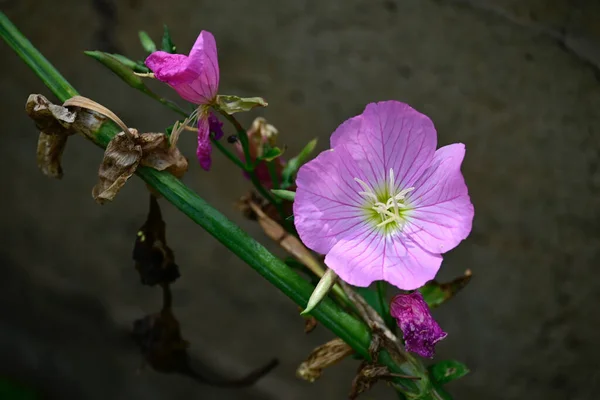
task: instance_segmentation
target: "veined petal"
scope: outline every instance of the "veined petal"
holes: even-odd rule
[[[175,89],[182,98],[196,104],[206,104],[212,101],[217,93],[219,82],[219,70],[216,43],[214,37],[210,32],[202,31],[194,44],[189,56],[178,54],[169,54],[160,50],[149,55],[145,62],[146,66],[152,70],[157,79],[168,84]]]
[[[200,111],[198,117],[198,145],[196,154],[201,167],[205,170],[209,172],[211,166],[212,160],[211,158],[212,148],[210,140],[210,130],[208,117],[208,113]]]
[[[465,146],[461,142],[440,148],[436,152],[432,163],[415,184],[415,190],[408,195],[408,203],[412,209],[404,231],[410,238],[429,251],[436,253],[443,253],[457,246],[471,231],[474,214],[474,209],[468,194],[468,190],[460,169],[465,153]]]
[[[358,183],[353,178],[362,176],[357,171],[353,171],[352,159],[344,148],[340,148],[323,152],[313,160],[306,164],[299,170],[296,181],[297,188],[294,203],[294,222],[299,235],[306,246],[315,251],[325,255],[339,239],[351,234],[354,230],[366,225],[364,217],[364,211],[360,206],[363,198],[357,193],[361,190]]]
[[[390,169],[394,169],[397,187],[404,188],[411,187],[431,163],[437,143],[437,137],[435,129],[431,120],[405,103],[394,100],[368,104],[362,114],[346,121],[336,129],[331,138],[331,146],[335,148],[342,145],[347,147],[350,153],[369,162],[363,168],[373,176],[370,180],[374,180],[379,183],[385,181]]]
[[[428,252],[419,246],[400,237],[384,236],[379,230],[368,227],[362,228],[357,228],[349,235],[338,241],[328,253],[325,259],[325,264],[336,272],[341,279],[350,284],[363,287],[367,286],[376,280],[384,280],[401,289],[408,290],[416,289],[428,281],[434,278],[442,262],[442,256]]]

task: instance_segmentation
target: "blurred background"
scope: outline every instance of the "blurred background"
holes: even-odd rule
[[[594,0],[490,0],[254,1],[60,0],[2,0],[0,8],[83,95],[104,104],[139,131],[162,131],[179,117],[126,85],[82,52],[93,49],[123,53],[137,60],[144,57],[136,33],[143,28],[158,42],[166,22],[180,51],[187,52],[201,29],[211,30],[217,39],[221,70],[221,93],[266,97],[269,108],[242,117],[246,125],[261,114],[280,130],[280,140],[294,155],[310,138],[319,137],[319,151],[327,148],[329,135],[342,121],[361,112],[368,102],[391,99],[404,101],[433,118],[441,145],[462,141],[468,148],[463,170],[477,214],[470,238],[446,256],[439,278],[446,281],[470,268],[475,276],[468,287],[434,314],[449,335],[438,347],[437,359],[456,358],[471,367],[473,373],[447,387],[458,400],[595,399],[600,386],[598,331],[600,327],[600,136],[600,3]],[[163,202],[169,244],[174,250],[183,277],[173,285],[175,311],[193,354],[206,368],[229,376],[239,376],[277,356],[281,366],[250,390],[213,389],[184,378],[138,369],[142,357],[125,335],[133,320],[160,309],[160,290],[141,286],[131,258],[133,240],[147,213],[147,194],[140,179],[132,179],[112,204],[98,206],[91,197],[102,152],[81,138],[70,139],[63,161],[65,176],[60,182],[43,177],[35,162],[37,131],[23,110],[29,93],[51,93],[2,41],[0,45],[0,114],[3,126],[0,166],[2,172],[0,269],[0,375],[39,389],[48,399],[345,399],[358,363],[350,359],[330,369],[314,385],[296,379],[294,370],[312,349],[333,337],[322,326],[305,336],[296,305],[170,205]],[[263,243],[271,245],[258,226],[242,218],[233,205],[250,185],[226,159],[216,154],[212,172],[204,173],[194,162],[195,138],[191,133],[180,144],[192,164],[184,182]],[[394,394],[382,387],[364,395],[365,399],[394,399]],[[161,93],[174,95],[158,85],[152,86]]]

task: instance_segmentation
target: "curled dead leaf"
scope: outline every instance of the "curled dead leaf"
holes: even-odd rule
[[[61,158],[63,153],[69,136],[75,133],[72,126],[76,118],[76,113],[70,111],[65,107],[53,104],[48,99],[41,95],[37,94],[33,94],[29,96],[26,105],[26,112],[34,121],[40,132],[37,148],[37,162],[38,166],[45,175],[54,178],[60,179],[63,174],[61,163]]]
[[[297,377],[310,382],[313,382],[319,378],[323,370],[324,369],[337,363],[349,355],[353,354],[354,350],[340,338],[336,338],[316,348],[311,352],[306,361],[300,364],[296,372]]]
[[[92,195],[97,202],[102,204],[113,199],[126,182],[135,172],[142,158],[142,147],[122,131],[114,137],[109,143],[105,151],[104,157],[98,173],[99,181],[94,187],[92,191]],[[136,130],[132,129],[128,132],[135,138],[140,137]]]

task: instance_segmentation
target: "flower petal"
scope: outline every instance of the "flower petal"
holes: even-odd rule
[[[424,357],[432,358],[434,354],[434,345],[438,342],[446,337],[447,333],[443,331],[439,325],[433,318],[430,313],[429,309],[420,292],[416,291],[409,294],[402,294],[395,296],[392,300],[390,307],[390,312],[393,317],[397,319],[398,324],[403,333],[406,349]]]
[[[340,238],[351,234],[353,230],[360,226],[365,225],[364,212],[360,207],[362,199],[358,193],[361,189],[353,178],[362,176],[353,170],[352,161],[346,150],[342,148],[323,152],[317,157],[300,168],[296,181],[297,189],[293,206],[294,212],[294,222],[299,235],[306,246],[315,251],[323,254],[327,253]]]
[[[434,278],[443,260],[440,255],[427,252],[417,245],[398,236],[388,237],[383,236],[379,230],[367,227],[353,229],[352,235],[339,240],[328,253],[325,259],[325,264],[336,272],[341,279],[352,285],[364,287],[376,280],[384,280],[403,290],[414,290]]]
[[[168,84],[175,89],[182,98],[196,104],[206,104],[212,101],[217,93],[219,82],[219,70],[216,43],[214,37],[210,32],[202,31],[194,44],[189,56],[178,54],[170,54],[159,50],[149,55],[145,62],[146,66],[152,70],[157,79]]]
[[[215,140],[219,140],[223,137],[224,133],[222,127],[223,129],[223,122],[221,122],[215,114],[211,110],[208,115],[209,131],[213,133],[214,137]]]
[[[411,212],[404,230],[407,235],[421,246],[429,251],[436,253],[443,253],[456,247],[471,231],[474,214],[474,209],[468,194],[468,190],[460,169],[465,153],[465,146],[461,142],[440,148],[436,152],[432,163],[415,184],[416,189],[408,195],[408,203],[415,208]]]
[[[198,145],[196,154],[201,167],[205,170],[209,172],[211,165],[212,161],[211,157],[212,149],[209,134],[210,136],[210,129],[209,125],[208,116],[206,112],[200,112],[198,116]]]
[[[411,187],[431,163],[437,143],[437,136],[432,121],[426,116],[404,103],[396,101],[387,101],[376,103],[369,103],[362,114],[346,121],[331,135],[331,147],[346,146],[352,155],[364,154],[361,158],[368,161],[366,168],[371,174],[377,183],[384,182],[389,173],[389,169],[394,169],[397,185],[401,188]]]

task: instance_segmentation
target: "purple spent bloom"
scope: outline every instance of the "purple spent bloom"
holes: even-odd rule
[[[204,170],[209,171],[212,163],[211,152],[212,154],[212,146],[210,140],[210,132],[212,132],[214,139],[219,140],[223,137],[224,133],[222,128],[223,124],[214,113],[206,108],[202,108],[198,113],[198,143],[196,155],[200,165]]]
[[[154,74],[157,79],[169,85],[184,99],[199,106],[196,112],[198,117],[198,146],[197,153],[200,164],[206,170],[210,169],[211,160],[210,129],[208,119],[210,115],[208,108],[216,99],[219,82],[219,69],[216,43],[213,35],[207,31],[201,31],[188,56],[181,54],[172,54],[162,51],[154,52],[147,57],[145,64]]]
[[[394,297],[391,302],[390,307],[390,314],[397,320],[398,326],[402,329],[406,349],[423,357],[433,358],[435,344],[444,339],[447,335],[433,318],[430,313],[428,306],[420,292],[416,291],[409,294],[401,294]]]
[[[395,101],[368,104],[363,113],[346,121],[332,134],[330,150],[324,152],[300,168],[296,179],[297,189],[294,204],[294,222],[300,237],[306,246],[319,253],[326,254],[325,264],[349,284],[364,287],[377,280],[384,280],[403,290],[414,290],[435,277],[442,261],[442,254],[457,246],[471,231],[474,210],[460,168],[465,152],[464,144],[452,144],[436,150],[437,136],[432,121],[406,104]]]

